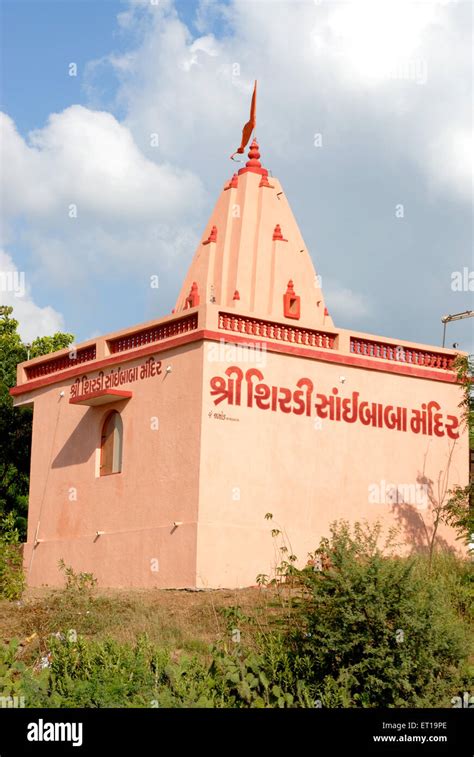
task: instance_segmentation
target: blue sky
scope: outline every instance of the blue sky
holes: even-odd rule
[[[281,180],[316,266],[335,325],[408,340],[440,343],[442,314],[472,308],[472,290],[453,291],[454,272],[473,269],[470,158],[472,143],[470,37],[471,3],[380,1],[271,3],[163,0],[156,8],[150,2],[2,0],[2,20],[3,202],[3,266],[25,271],[28,293],[22,302],[10,294],[26,338],[60,328],[74,333],[79,340],[166,314],[172,308],[183,277],[222,185],[233,172],[228,159],[246,116],[253,78],[259,78],[259,137],[264,163]],[[472,351],[472,320],[449,327],[448,340]],[[151,291],[148,280],[158,273],[161,289]],[[159,150],[150,147],[150,133],[160,133]],[[322,147],[314,148],[314,133],[322,133]],[[77,77],[67,75],[70,62],[77,64]],[[71,203],[77,205],[77,219],[67,216]],[[403,219],[396,216],[397,205],[403,204]]]
[[[88,61],[99,57],[109,50],[126,46],[126,42],[116,32],[116,16],[124,7],[122,3],[109,0],[98,2],[91,0],[1,0],[3,30],[2,39],[2,64],[3,70],[1,99],[2,109],[13,118],[21,134],[25,135],[32,129],[42,127],[51,112],[58,112],[68,107],[71,103],[87,103],[81,87],[81,76],[74,78],[66,75],[69,62],[74,60],[78,65],[79,74]],[[109,85],[113,87],[117,84],[112,77]]]
[[[82,88],[81,72],[89,61],[96,59],[111,51],[122,54],[134,43],[128,34],[122,34],[116,23],[117,15],[128,7],[126,0],[1,0],[2,27],[2,69],[1,108],[13,118],[21,134],[25,135],[32,129],[41,127],[51,112],[61,111],[73,103],[88,104],[88,99]],[[194,23],[196,4],[189,0],[174,3],[180,17],[196,34]],[[110,100],[118,84],[116,77],[111,74],[104,83]],[[75,78],[66,76],[67,66],[72,61],[77,63],[79,76]],[[217,35],[223,32],[223,22],[217,17],[211,26]]]

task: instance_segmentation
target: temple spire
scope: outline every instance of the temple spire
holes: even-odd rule
[[[230,180],[226,181],[206,226],[178,296],[175,308],[176,313],[197,307],[202,309],[199,317],[200,328],[216,329],[216,319],[230,313],[238,313],[268,324],[298,323],[301,329],[332,328],[332,321],[327,312],[324,299],[312,260],[280,183],[262,164],[259,143],[252,131],[255,127],[255,98],[253,98],[250,121],[244,127],[239,154],[248,151],[248,158]]]

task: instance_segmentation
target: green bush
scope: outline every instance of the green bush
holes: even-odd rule
[[[95,579],[89,574],[77,574],[61,562],[67,586],[48,600],[54,609],[55,627],[63,630],[39,639],[36,649],[15,641],[0,646],[0,697],[23,697],[26,707],[226,707],[230,708],[293,707],[449,707],[453,696],[472,689],[472,672],[469,668],[469,619],[472,613],[473,581],[471,565],[447,553],[438,553],[429,567],[427,557],[399,558],[379,546],[380,528],[334,524],[330,538],[322,541],[307,567],[299,571],[290,560],[278,574],[281,602],[277,613],[274,600],[261,608],[262,616],[249,616],[236,606],[219,610],[227,625],[224,636],[211,647],[200,648],[200,654],[179,654],[151,643],[146,635],[139,635],[135,643],[120,643],[108,637],[97,642],[79,634],[102,629],[98,619],[108,601],[127,622],[126,603],[94,595]]]
[[[323,555],[325,568],[316,571],[311,565],[302,570],[291,569],[292,580],[301,590],[301,597],[296,606],[297,628],[289,634],[293,665],[305,659],[308,671],[307,684],[313,685],[322,706],[369,707],[438,706],[449,698],[463,681],[462,667],[466,662],[469,650],[467,627],[453,603],[453,586],[450,592],[436,574],[421,570],[415,559],[389,557],[379,548],[380,526],[363,529],[359,523],[352,529],[344,522],[333,526],[330,539],[323,539],[313,562]],[[463,603],[469,600],[463,595]]]
[[[257,650],[250,650],[237,645],[232,649],[214,647],[210,673],[214,681],[218,681],[224,706],[236,708],[249,707],[254,708],[275,707],[279,708],[296,707],[314,707],[314,702],[311,687],[306,680],[305,660],[290,658],[285,636],[274,631],[273,633],[257,636]]]
[[[293,680],[293,672],[275,669],[274,679],[266,658],[253,652],[240,652],[227,653],[222,649],[213,648],[210,652],[211,661],[185,656],[173,662],[168,651],[152,645],[145,636],[139,637],[135,645],[121,644],[114,641],[92,642],[79,637],[73,641],[63,635],[50,640],[48,653],[33,666],[26,667],[25,663],[16,659],[17,642],[0,647],[0,696],[23,696],[26,707],[187,707],[228,707],[303,706],[310,701],[304,694],[302,682],[297,689],[296,697],[289,691],[287,684]]]
[[[20,598],[23,592],[25,584],[25,580],[23,568],[23,557],[18,530],[15,525],[15,515],[11,512],[2,519],[0,526],[0,596],[12,600]]]

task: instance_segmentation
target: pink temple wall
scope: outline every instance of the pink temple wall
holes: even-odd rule
[[[265,384],[294,389],[299,378],[308,377],[314,384],[311,417],[267,409],[247,406],[247,382],[242,380],[240,407],[224,401],[216,405],[209,392],[210,378],[224,375],[227,368],[238,363],[212,361],[215,349],[209,344],[211,359],[204,359],[200,496],[198,538],[198,585],[202,587],[254,585],[258,573],[272,574],[276,562],[275,547],[283,542],[270,536],[273,528],[283,530],[301,566],[335,519],[382,521],[385,529],[398,524],[410,547],[425,543],[423,520],[429,528],[431,521],[430,507],[422,507],[429,499],[429,490],[412,489],[414,508],[392,506],[388,502],[372,503],[376,490],[368,486],[379,485],[380,500],[388,499],[387,484],[415,485],[420,474],[431,480],[436,495],[439,477],[449,468],[449,487],[467,484],[468,439],[465,430],[458,440],[363,425],[359,422],[351,423],[316,418],[314,404],[316,393],[330,394],[334,386],[342,397],[349,397],[354,390],[360,392],[360,400],[413,408],[432,400],[439,402],[444,415],[457,412],[461,392],[457,385],[321,362],[267,352],[265,367],[240,362],[243,372],[257,366],[263,374]],[[449,546],[460,549],[453,530],[442,526],[438,535]],[[267,512],[273,513],[273,520],[264,520]],[[409,517],[400,519],[400,513],[406,510]],[[450,465],[447,461],[454,444]]]
[[[395,525],[401,507],[369,500],[369,485],[415,485],[423,468],[436,489],[439,473],[445,471],[453,444],[448,486],[468,483],[467,433],[454,441],[444,431],[440,436],[368,426],[316,417],[316,394],[330,395],[334,386],[345,399],[357,390],[362,401],[405,407],[409,411],[433,400],[440,404],[442,417],[459,414],[460,390],[447,370],[393,359],[369,358],[351,353],[348,340],[351,334],[361,341],[378,338],[338,329],[330,348],[309,348],[276,338],[254,340],[268,349],[260,354],[265,363],[247,362],[238,342],[252,343],[252,336],[228,331],[221,323],[218,306],[203,305],[189,313],[194,325],[183,327],[180,315],[146,324],[139,341],[132,329],[96,339],[96,360],[41,377],[28,375],[43,359],[36,359],[18,367],[18,387],[14,390],[15,404],[34,403],[34,414],[29,521],[25,560],[30,585],[63,583],[57,564],[61,557],[77,571],[93,572],[102,586],[173,587],[235,587],[255,584],[258,573],[271,574],[277,562],[271,528],[284,530],[301,566],[335,519],[383,521],[385,526]],[[314,385],[309,415],[281,411],[248,406],[246,375],[242,380],[240,406],[225,399],[216,405],[215,380],[227,382],[226,370],[233,366],[262,371],[252,382],[288,389],[292,395],[300,378],[310,379]],[[131,398],[96,407],[77,405],[68,402],[85,375],[92,380],[100,375],[146,365],[150,358],[161,363],[160,374],[122,383],[119,389],[133,392]],[[111,408],[121,409],[124,429],[123,471],[118,475],[99,477],[98,460],[102,419]],[[404,532],[408,549],[423,541],[423,520],[430,527],[430,509],[409,507],[411,532]],[[425,349],[452,361],[453,352],[404,342],[404,348],[420,355]],[[449,546],[460,548],[451,529],[441,528],[439,534]],[[149,328],[170,330],[154,333],[163,343],[149,344]],[[123,351],[111,355],[111,345],[123,339]],[[159,418],[159,430],[151,430],[151,418]],[[151,569],[151,560],[157,560],[158,571]],[[78,499],[69,497],[74,486]],[[383,340],[397,347],[396,340]],[[274,520],[264,520],[269,511]]]
[[[162,361],[162,374],[123,386],[133,392],[133,398],[98,407],[69,405],[71,379],[40,390],[35,397],[28,534],[25,556],[29,585],[62,584],[64,580],[58,569],[58,560],[62,558],[77,571],[93,572],[102,586],[191,586],[195,585],[196,531],[198,500],[200,414],[202,387],[201,357],[202,347],[197,344],[177,348],[155,358]],[[121,474],[98,477],[99,451],[102,420],[112,407],[121,411],[124,426],[123,467]],[[127,368],[144,364],[142,359],[123,364]],[[41,523],[37,536],[41,542],[33,549],[38,519]],[[70,500],[71,486],[77,490],[77,501]],[[158,418],[158,429],[153,431],[151,423],[153,418]],[[181,521],[182,525],[173,529],[173,521]],[[87,375],[92,378],[98,373],[88,370]],[[106,532],[95,540],[96,531]],[[165,369],[169,364],[173,368],[169,374]]]

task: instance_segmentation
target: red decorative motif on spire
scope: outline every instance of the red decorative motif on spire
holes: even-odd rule
[[[244,169],[243,168],[238,171],[238,175],[241,175],[247,172],[251,172],[259,174],[263,176],[268,176],[268,170],[262,167],[259,160],[260,156],[258,141],[254,139],[251,144],[248,155],[249,159],[246,164]]]
[[[328,310],[327,307],[325,307],[324,312],[324,316],[329,316]]]
[[[283,296],[283,301],[284,317],[295,319],[300,319],[300,297],[295,294],[293,281],[289,279],[286,292]]]
[[[232,178],[224,189],[224,191],[225,191],[232,188],[238,188],[238,177],[236,173],[234,173]]]
[[[269,183],[268,180],[267,176],[263,175],[259,185],[259,188],[265,187],[268,188],[274,188],[274,186]]]
[[[239,300],[240,300],[240,295],[238,290],[235,290],[234,292],[233,299],[234,301]]]
[[[196,284],[195,280],[192,284],[189,294],[185,301],[185,309],[191,308],[199,305],[200,299],[197,282]]]
[[[211,230],[210,234],[207,240],[203,242],[204,245],[208,244],[212,242],[216,242],[217,240],[217,227],[214,225]]]
[[[275,227],[273,234],[272,240],[275,241],[283,241],[287,242],[288,240],[284,238],[283,237],[280,225],[278,223]]]

